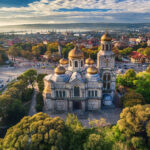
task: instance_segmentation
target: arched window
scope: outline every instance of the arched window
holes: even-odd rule
[[[78,87],[74,87],[74,96],[78,96],[76,97],[80,96],[80,88]]]
[[[107,76],[108,75],[104,74],[103,80],[106,81]]]
[[[75,61],[75,67],[78,67],[78,61]]]
[[[105,73],[103,77],[103,87],[105,90],[109,90],[111,86],[111,77],[110,73]]]
[[[108,74],[107,79],[109,82],[111,79],[111,78],[110,74]]]

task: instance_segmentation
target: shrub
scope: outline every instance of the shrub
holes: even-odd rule
[[[36,99],[36,108],[37,112],[39,112],[43,110],[43,107],[44,105],[42,93],[41,92],[37,94]]]

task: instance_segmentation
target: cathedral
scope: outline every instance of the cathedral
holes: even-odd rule
[[[112,40],[111,36],[106,32],[101,38],[101,50],[97,54],[97,63],[93,62],[95,61],[89,57],[88,59],[84,60],[84,54],[77,46],[69,52],[68,56],[68,60],[64,58],[60,59],[59,64],[55,69],[54,73],[47,75],[44,79],[44,89],[43,93],[44,101],[45,108],[53,112],[72,112],[77,110],[86,111],[96,111],[100,110],[104,106],[112,106],[113,102],[115,90],[115,84],[116,78],[114,69],[115,65],[115,57],[112,51]]]

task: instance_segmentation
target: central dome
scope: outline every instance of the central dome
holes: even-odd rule
[[[101,37],[101,41],[111,41],[112,40],[111,36],[107,33],[106,33]]]
[[[59,63],[63,65],[64,65],[68,64],[68,60],[64,58],[63,58],[59,60]]]
[[[55,73],[59,75],[64,74],[65,74],[66,71],[64,67],[60,66],[58,66],[57,68],[56,66]]]
[[[70,51],[68,57],[68,58],[72,59],[77,58],[84,58],[84,55],[82,51],[77,48],[79,47],[75,46],[75,48]]]
[[[91,68],[90,66],[87,70],[87,73],[90,74],[97,74],[98,72],[97,68],[93,66]]]
[[[85,64],[92,65],[94,64],[94,60],[89,57],[89,59],[88,57],[85,61]]]

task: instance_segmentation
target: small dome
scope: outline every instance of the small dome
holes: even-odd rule
[[[112,40],[111,36],[107,33],[106,33],[101,37],[101,41],[111,41]]]
[[[63,58],[59,60],[59,63],[63,65],[64,65],[68,64],[68,60],[64,58]]]
[[[93,66],[91,68],[90,66],[87,70],[87,73],[92,74],[97,74],[98,72],[97,68]]]
[[[77,45],[76,47],[69,52],[68,58],[72,59],[77,58],[84,58],[84,55],[82,51],[78,49]]]
[[[64,67],[61,66],[57,66],[56,70],[55,68],[55,73],[58,74],[65,74],[66,71]]]
[[[85,64],[92,65],[94,64],[94,60],[89,57],[89,59],[88,57],[85,61]]]

